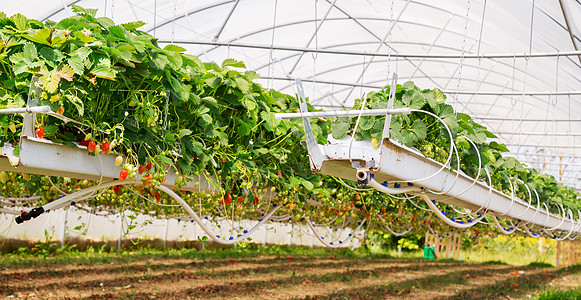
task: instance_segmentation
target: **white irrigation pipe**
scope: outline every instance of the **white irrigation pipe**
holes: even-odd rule
[[[518,222],[517,221],[517,225],[512,224],[512,228],[507,229],[505,228],[500,224],[497,216],[493,215],[492,218],[493,218],[493,222],[497,227],[503,234],[511,234],[515,232],[517,228],[518,224]]]
[[[374,179],[370,177],[370,184],[376,189],[384,193],[389,194],[396,194],[414,192],[418,192],[422,191],[418,188],[413,186],[411,186],[400,188],[392,188],[386,187],[381,184]]]
[[[503,215],[508,215],[512,209],[514,205],[515,200],[515,196],[514,187],[511,180],[510,179],[506,174],[503,174],[506,178],[508,180],[511,191],[511,204],[507,212],[505,213],[500,213]]]
[[[474,219],[471,219],[472,222],[459,223],[452,220],[445,216],[443,212],[439,210],[429,197],[429,196],[424,193],[423,193],[419,195],[426,203],[437,216],[447,224],[453,227],[463,229],[469,228],[477,224],[480,220],[486,216],[485,212],[481,216]]]
[[[527,207],[526,207],[525,211],[518,215],[514,217],[517,218],[518,218],[523,215],[528,211],[531,206],[532,202],[532,195],[529,188],[527,184],[522,181],[522,183],[525,187],[527,191],[529,196],[528,203]],[[519,181],[515,182],[518,183],[518,182]]]
[[[435,176],[449,166],[453,154],[452,153],[454,146],[453,136],[449,128],[441,118],[434,114],[428,111],[421,110],[415,109],[411,109],[411,111],[419,112],[427,114],[432,116],[439,120],[444,126],[449,135],[450,139],[450,150],[449,152],[450,154],[445,164],[437,171],[433,174],[429,176],[423,178],[411,180],[406,181],[409,182],[417,182],[426,180],[431,178]]]
[[[482,167],[481,159],[481,155],[479,150],[475,143],[472,140],[465,136],[463,136],[465,139],[469,141],[476,151],[478,159],[478,171],[476,176],[471,184],[463,191],[453,196],[451,196],[446,199],[450,199],[455,198],[465,193],[466,192],[475,185],[479,178],[481,173]],[[458,167],[457,174],[460,170],[460,166],[459,168],[460,161],[457,149],[457,147],[455,147],[455,151],[457,156],[458,163]]]
[[[0,212],[3,213],[15,215],[20,215],[21,213],[22,212],[14,210],[3,208],[0,207]]]
[[[547,230],[551,231],[556,229],[561,226],[564,222],[566,217],[564,208],[563,207],[560,203],[558,207],[562,208],[558,211],[562,211],[563,215],[563,217],[560,224],[552,228],[548,229]]]
[[[307,218],[305,218],[306,222],[309,227],[313,232],[315,237],[324,245],[327,247],[332,248],[338,248],[342,246],[348,242],[355,236],[365,222],[367,220],[364,218],[352,232],[344,241],[339,241],[339,244],[329,243],[323,240],[325,239],[319,235],[318,235],[312,222]]]
[[[281,206],[277,206],[273,209],[261,219],[259,221],[256,225],[249,230],[245,230],[244,234],[238,237],[231,237],[227,240],[221,238],[217,235],[209,228],[207,227],[193,209],[178,195],[172,190],[165,186],[161,185],[156,188],[165,193],[181,204],[184,209],[195,221],[210,238],[216,242],[222,244],[229,245],[237,243],[244,240],[249,237],[252,233],[262,226]]]

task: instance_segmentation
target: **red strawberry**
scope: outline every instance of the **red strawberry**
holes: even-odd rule
[[[138,172],[140,175],[144,173],[146,168],[143,164],[142,166],[139,166],[138,171]]]
[[[107,154],[109,152],[110,148],[110,142],[104,142],[101,147],[102,148],[102,152],[103,154]]]
[[[230,204],[232,200],[231,196],[227,196],[229,197],[226,197],[224,204],[225,202],[225,205],[229,205]]]
[[[238,202],[241,203],[244,201],[244,197],[242,195],[240,198],[239,196]]]
[[[40,139],[42,139],[44,135],[44,129],[40,126],[38,126],[35,131],[36,136]]]
[[[146,163],[145,170],[147,171],[151,170],[152,166],[151,162],[150,164],[149,162],[147,165]]]
[[[161,181],[162,184],[165,183],[165,182],[167,178],[165,174],[164,174]]]
[[[93,152],[95,150],[96,146],[96,145],[95,141],[93,141],[91,140],[88,145],[88,150],[89,152]]]
[[[61,114],[61,116],[64,112],[64,107],[60,107],[57,111],[56,113],[59,114]]]
[[[128,172],[127,169],[123,168],[120,173],[119,178],[120,181],[124,181],[127,177],[128,176]]]
[[[88,146],[88,145],[90,141],[91,140],[86,140],[84,139],[80,141],[79,144],[83,146]]]
[[[120,185],[115,185],[117,186],[113,186],[113,189],[116,194],[119,195],[120,191],[122,186]]]
[[[370,215],[368,213],[366,216],[367,221],[368,220],[370,219]]]
[[[253,202],[254,205],[257,205],[259,202],[259,198],[258,197],[254,197]]]
[[[150,184],[151,183],[151,179],[150,175],[145,175],[143,178],[145,179],[142,179],[144,186],[145,187],[147,188]]]
[[[156,202],[157,200],[159,202],[161,198],[161,196],[159,192],[157,191],[155,195]]]

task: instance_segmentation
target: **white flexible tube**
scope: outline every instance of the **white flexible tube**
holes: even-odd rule
[[[515,232],[517,228],[518,224],[518,221],[516,226],[515,224],[512,229],[506,229],[499,223],[498,218],[497,216],[492,216],[494,224],[495,224],[500,231],[504,234],[511,234]]]
[[[386,187],[381,184],[374,179],[370,177],[370,185],[372,186],[376,189],[384,193],[389,194],[398,194],[403,193],[418,192],[422,191],[418,188],[413,186],[398,188],[392,188]]]
[[[210,238],[216,242],[221,244],[228,245],[234,244],[244,240],[249,237],[252,233],[262,226],[281,206],[278,206],[273,209],[260,220],[255,226],[248,230],[242,235],[238,237],[231,237],[228,240],[220,238],[209,228],[207,227],[193,209],[178,195],[172,190],[165,186],[161,185],[156,188],[165,193],[181,204],[184,209],[194,220]]]
[[[472,222],[466,222],[463,224],[453,221],[444,215],[436,206],[429,197],[429,196],[424,193],[423,193],[419,195],[426,203],[438,217],[442,220],[447,224],[453,227],[463,229],[469,228],[477,224],[480,220],[486,216],[486,214],[482,214],[481,216],[474,219],[471,219]]]
[[[309,226],[317,239],[324,245],[327,247],[332,248],[338,248],[342,246],[346,243],[350,241],[360,229],[363,225],[367,219],[363,219],[348,237],[343,241],[339,241],[339,244],[335,244],[327,243],[324,239],[324,238],[318,235],[310,219],[306,218],[307,225]]]

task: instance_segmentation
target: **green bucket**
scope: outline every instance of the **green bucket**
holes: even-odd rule
[[[424,246],[424,259],[434,260],[435,258],[435,247]]]

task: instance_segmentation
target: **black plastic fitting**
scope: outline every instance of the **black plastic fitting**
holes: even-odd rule
[[[44,213],[44,208],[42,207],[36,207],[38,208],[33,208],[31,211],[27,212],[23,212],[20,216],[16,217],[15,221],[16,221],[17,224],[20,224],[33,218],[35,218]]]

